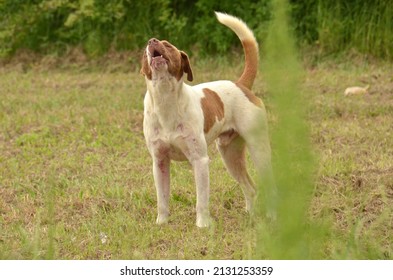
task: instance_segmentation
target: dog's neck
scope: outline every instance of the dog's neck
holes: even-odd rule
[[[176,122],[181,118],[182,114],[182,104],[187,104],[187,102],[183,102],[189,97],[183,93],[183,87],[187,86],[183,81],[183,79],[179,80],[171,76],[166,76],[155,79],[149,80],[146,79],[147,86],[149,97],[150,95],[153,111],[157,116],[161,124],[162,123],[166,123],[168,124]]]

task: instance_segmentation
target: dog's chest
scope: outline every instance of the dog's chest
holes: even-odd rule
[[[144,120],[144,133],[147,145],[151,153],[159,157],[168,157],[174,160],[186,160],[193,156],[193,149],[191,149],[196,138],[195,126],[198,125],[188,117],[184,117],[184,115],[179,113],[179,104],[174,103],[171,107],[167,107],[166,110],[158,110],[146,104]]]
[[[145,132],[147,143],[152,153],[159,157],[169,157],[170,159],[182,161],[192,158],[198,154],[197,149],[196,140],[196,136],[192,130],[189,126],[179,122],[174,128],[170,129],[161,126],[157,123],[153,127],[153,131]]]

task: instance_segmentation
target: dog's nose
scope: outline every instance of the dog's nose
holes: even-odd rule
[[[158,43],[160,41],[158,39],[154,38],[153,38],[148,41],[148,45],[154,45]]]

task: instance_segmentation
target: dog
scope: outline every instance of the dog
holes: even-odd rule
[[[235,82],[221,80],[190,86],[184,82],[185,76],[189,82],[193,80],[193,72],[188,55],[167,41],[154,38],[150,39],[143,54],[141,72],[144,76],[147,88],[144,100],[144,110],[143,131],[147,146],[153,162],[153,173],[157,196],[157,224],[167,223],[169,216],[170,180],[170,161],[189,160],[194,173],[197,197],[196,210],[196,226],[201,227],[208,227],[211,222],[209,211],[209,166],[208,147],[214,140],[227,169],[232,176],[242,187],[246,204],[246,211],[252,211],[256,196],[256,188],[246,169],[246,149],[248,149],[255,167],[262,174],[271,174],[270,166],[271,156],[266,111],[262,100],[252,93],[251,88],[256,77],[259,57],[258,44],[252,31],[242,20],[227,14],[216,12],[218,21],[232,30],[238,37],[242,43],[245,55],[245,67],[239,79]]]

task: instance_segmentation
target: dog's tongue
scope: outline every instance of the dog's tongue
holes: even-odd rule
[[[166,64],[166,59],[161,56],[155,56],[157,57],[152,57],[151,66],[156,69],[159,69],[160,68]]]

